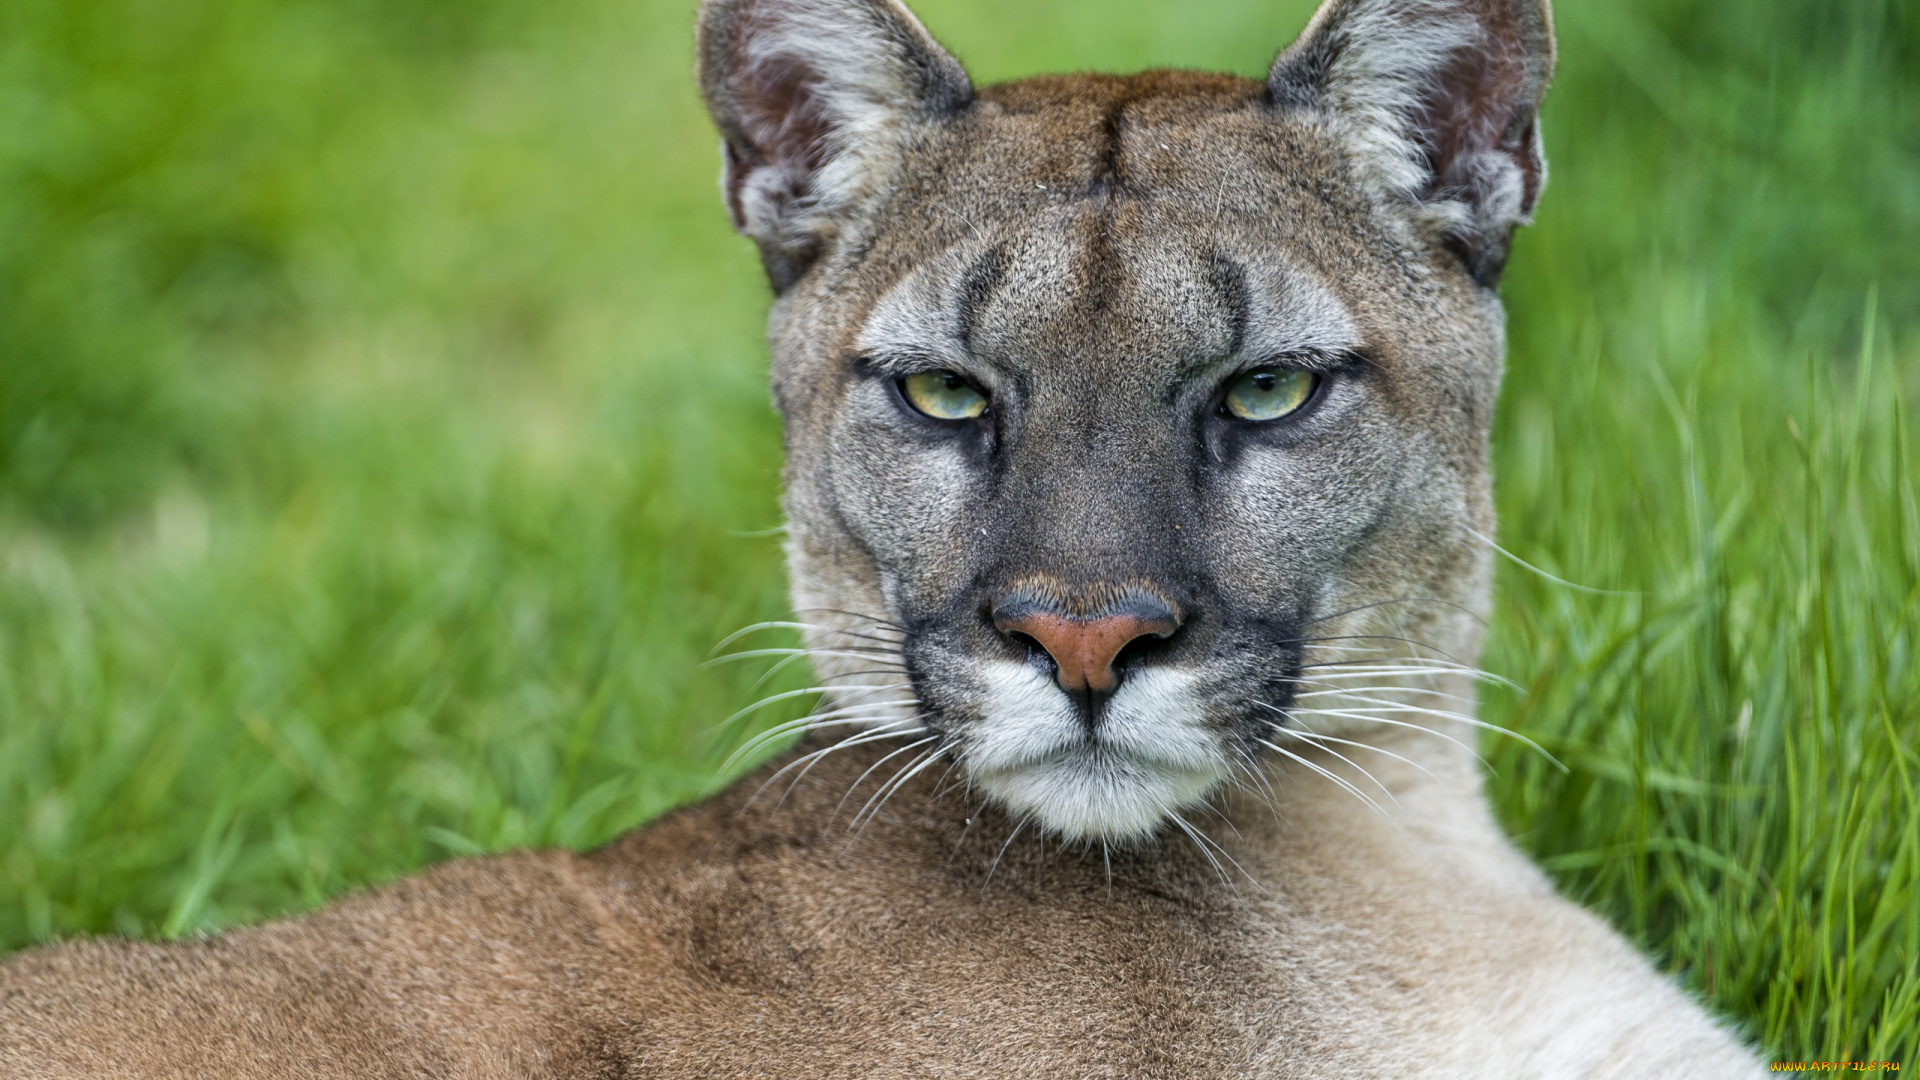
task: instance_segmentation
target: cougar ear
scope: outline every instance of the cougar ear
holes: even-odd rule
[[[1385,197],[1412,208],[1434,236],[1458,253],[1475,279],[1488,286],[1496,284],[1506,259],[1513,229],[1529,220],[1546,175],[1537,118],[1555,60],[1549,0],[1326,0],[1297,42],[1278,57],[1269,76],[1269,92],[1277,106],[1313,109],[1333,125],[1354,155],[1364,177]]]
[[[961,111],[973,100],[967,73],[897,0],[704,0],[696,27],[699,80],[707,105],[724,138],[724,194],[736,228],[756,241],[775,290],[783,291],[803,274],[840,223],[885,185],[915,127]]]

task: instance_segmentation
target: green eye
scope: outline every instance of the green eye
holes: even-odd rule
[[[1250,421],[1267,421],[1279,419],[1295,412],[1310,398],[1319,378],[1312,372],[1276,367],[1265,367],[1253,370],[1241,376],[1228,388],[1223,405],[1233,416]]]
[[[925,415],[940,420],[957,421],[978,418],[986,413],[988,406],[986,397],[958,374],[948,370],[936,370],[908,375],[901,383],[902,391],[910,404]]]

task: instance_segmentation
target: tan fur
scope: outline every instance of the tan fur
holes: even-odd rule
[[[782,292],[773,314],[774,382],[788,425],[793,584],[818,669],[867,734],[838,746],[822,735],[713,800],[681,810],[594,853],[538,852],[456,861],[306,916],[191,943],[82,942],[26,952],[0,965],[0,1077],[1474,1077],[1749,1076],[1753,1058],[1603,924],[1559,897],[1491,820],[1474,755],[1469,672],[1415,669],[1428,656],[1474,657],[1486,606],[1491,506],[1485,444],[1501,359],[1501,314],[1491,283],[1542,179],[1533,117],[1551,60],[1546,6],[1529,0],[1334,0],[1266,83],[1185,72],[1041,79],[979,91],[892,0],[711,0],[703,10],[703,82],[729,145],[728,200]],[[1039,653],[995,634],[980,597],[1018,587],[1070,618],[1152,594],[1186,620],[1154,653],[1118,660],[1117,689],[1084,761],[1112,809],[1081,813],[1007,748],[1065,713]],[[1365,364],[1329,371],[1325,403],[1296,438],[1243,431],[1176,404],[1233,374],[1234,355],[1318,356],[1301,345],[1364,349]],[[973,371],[997,389],[991,451],[918,426],[861,365],[915,361]],[[1398,723],[1356,687],[1322,692],[1348,640],[1421,642],[1381,678],[1421,723]],[[1419,101],[1469,84],[1513,107],[1497,114],[1420,112]],[[1164,764],[1179,805],[1142,806],[1122,775]],[[1419,123],[1448,179],[1421,178]],[[1273,691],[1294,694],[1268,718],[1247,703]],[[1279,655],[1305,666],[1275,682]]]

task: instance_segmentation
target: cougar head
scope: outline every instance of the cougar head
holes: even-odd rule
[[[894,0],[707,0],[698,22],[701,86],[724,138],[724,196],[737,227],[757,244],[777,296],[770,319],[775,397],[786,421],[790,567],[816,668],[834,692],[822,718],[953,761],[974,787],[1067,839],[1137,840],[1285,743],[1281,736],[1396,722],[1360,703],[1476,653],[1492,529],[1486,440],[1504,353],[1497,285],[1513,229],[1528,218],[1545,177],[1536,117],[1553,59],[1547,0],[1329,0],[1263,80],[1184,72],[1038,78],[984,89]]]

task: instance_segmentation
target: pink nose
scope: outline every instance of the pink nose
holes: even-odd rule
[[[1056,661],[1058,684],[1070,693],[1084,692],[1109,693],[1116,689],[1119,681],[1113,666],[1115,658],[1130,643],[1144,636],[1167,638],[1178,628],[1178,619],[1171,613],[1120,613],[1083,619],[1024,606],[1010,612],[995,611],[994,626],[1004,634],[1018,634],[1036,641]]]

